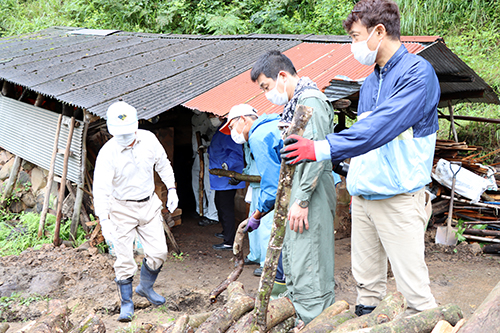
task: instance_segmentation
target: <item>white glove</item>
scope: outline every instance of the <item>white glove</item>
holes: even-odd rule
[[[178,206],[178,202],[179,200],[175,188],[172,188],[168,190],[167,203],[166,205],[169,212],[173,213]]]
[[[114,243],[115,239],[114,237],[114,233],[116,232],[114,225],[109,219],[105,218],[106,219],[100,219],[100,222],[102,234],[105,239],[109,242]]]

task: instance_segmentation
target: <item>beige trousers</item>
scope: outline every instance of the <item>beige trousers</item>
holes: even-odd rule
[[[425,204],[425,193],[423,189],[414,193],[401,194],[385,200],[367,200],[360,196],[353,196],[352,201],[352,235],[351,239],[352,271],[357,284],[357,304],[362,304],[368,306],[376,306],[386,296],[387,272],[387,259],[389,259],[396,280],[397,288],[407,300],[409,310],[421,311],[432,308],[437,306],[429,286],[430,282],[424,255],[425,246],[424,241],[424,226],[426,221]]]
[[[113,224],[115,228],[113,244],[116,256],[114,267],[117,280],[123,280],[133,276],[137,270],[137,265],[134,259],[133,248],[133,242],[137,234],[143,247],[148,266],[153,270],[160,268],[166,259],[168,252],[161,214],[162,203],[155,193],[152,198],[145,202],[135,202],[118,200],[113,198],[111,202],[110,220]]]

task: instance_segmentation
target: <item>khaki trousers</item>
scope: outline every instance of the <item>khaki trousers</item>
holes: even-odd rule
[[[425,204],[425,193],[423,189],[413,193],[401,194],[388,199],[380,200],[367,200],[360,196],[353,196],[352,201],[352,236],[351,241],[352,269],[353,275],[357,283],[357,304],[362,304],[368,306],[376,306],[386,296],[387,272],[387,259],[389,259],[396,280],[397,288],[407,300],[409,310],[420,311],[432,308],[437,306],[429,286],[430,282],[424,255],[425,246],[424,241],[424,226],[426,221]]]
[[[113,198],[111,202],[110,220],[116,228],[114,235],[115,240],[113,244],[116,256],[114,267],[117,280],[123,280],[134,276],[137,270],[137,265],[134,259],[133,248],[133,242],[137,234],[143,247],[148,266],[153,270],[160,268],[166,259],[168,252],[161,216],[162,203],[155,193],[148,201],[144,202],[121,201]]]

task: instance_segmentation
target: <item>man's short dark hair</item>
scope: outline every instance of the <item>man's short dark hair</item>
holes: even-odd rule
[[[384,25],[388,35],[395,39],[400,40],[400,14],[398,6],[394,1],[388,0],[361,0],[356,4],[351,12],[343,23],[344,28],[348,33],[351,29],[353,23],[359,21],[368,29],[372,28],[379,24],[383,24]]]
[[[273,50],[267,52],[259,57],[253,67],[251,71],[251,81],[256,82],[260,74],[264,74],[268,78],[276,80],[280,71],[284,71],[289,73],[293,75],[297,74],[296,70],[291,60],[281,52],[277,50]]]

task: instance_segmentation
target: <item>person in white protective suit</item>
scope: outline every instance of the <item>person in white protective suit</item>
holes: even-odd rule
[[[220,120],[216,117],[210,118],[207,113],[204,113],[194,109],[191,120],[192,124],[192,137],[193,157],[194,159],[192,169],[192,187],[196,204],[196,212],[200,215],[199,206],[199,184],[200,162],[198,150],[200,148],[203,153],[204,162],[203,197],[203,207],[202,218],[199,222],[200,227],[218,223],[218,215],[215,203],[215,191],[211,190],[209,178],[209,163],[208,154],[206,153],[207,149],[210,144],[210,140],[220,124]],[[200,132],[201,136],[202,146],[198,147],[196,133]]]
[[[138,129],[137,109],[126,103],[121,101],[112,104],[107,111],[107,126],[109,133],[114,136],[99,151],[94,172],[94,197],[95,213],[99,218],[104,238],[113,245],[116,256],[114,267],[117,285],[121,302],[121,307],[118,321],[131,321],[134,313],[134,305],[132,301],[132,284],[137,268],[133,253],[133,243],[137,234],[143,247],[145,255],[140,272],[140,282],[135,290],[138,295],[145,297],[154,305],[165,304],[165,298],[154,291],[153,286],[167,256],[168,252],[161,216],[162,202],[154,192],[154,171],[156,171],[168,189],[167,208],[172,213],[177,207],[178,201],[173,170],[164,148],[153,133]]]

